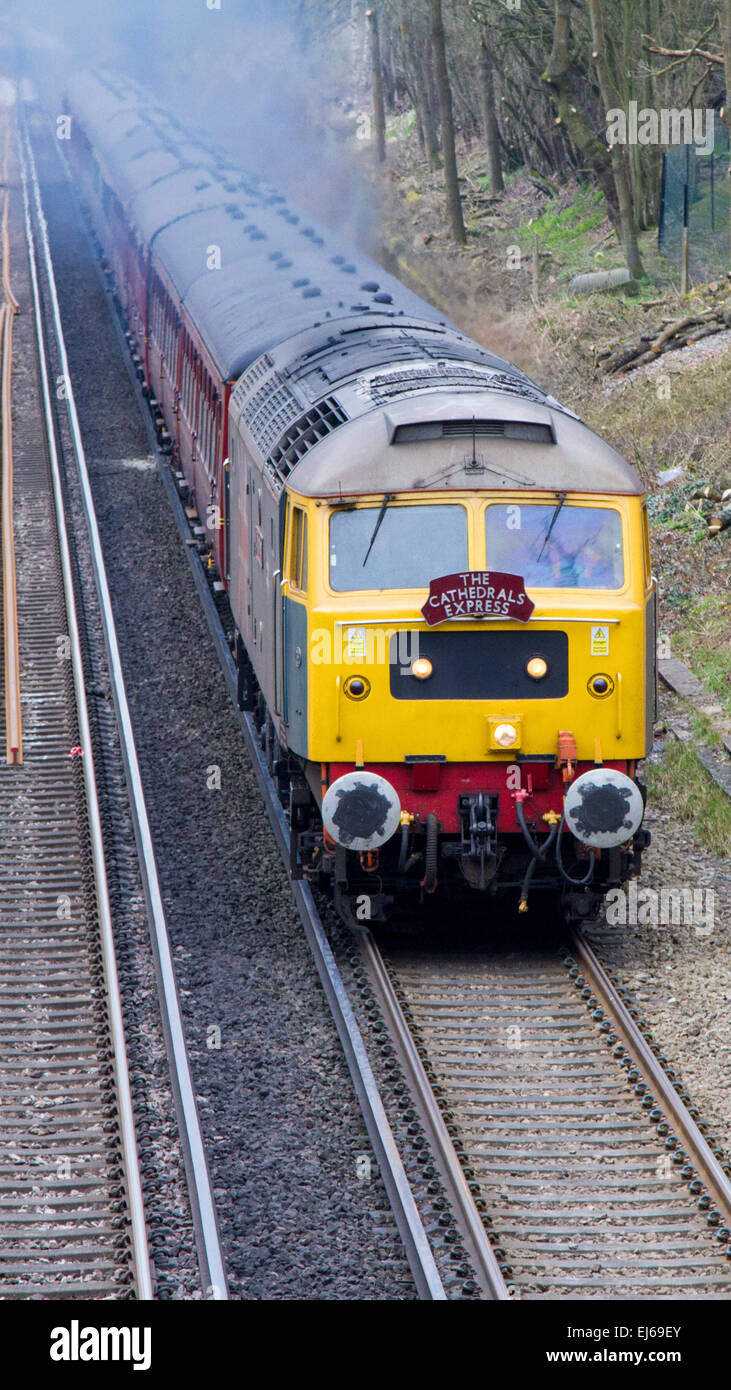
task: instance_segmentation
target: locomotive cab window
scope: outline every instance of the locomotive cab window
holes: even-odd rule
[[[305,510],[295,506],[292,511],[290,526],[289,577],[292,587],[303,593],[307,591],[308,572],[307,549],[307,516]]]
[[[554,504],[491,504],[486,509],[486,561],[488,568],[522,575],[527,587],[597,589],[617,590],[623,586],[624,574],[621,516],[613,509],[563,504],[560,495]]]
[[[331,588],[336,591],[407,589],[428,589],[430,581],[435,575],[455,572],[468,567],[467,512],[460,505],[395,505],[385,497],[381,505],[334,512],[330,519],[329,542],[329,572]]]

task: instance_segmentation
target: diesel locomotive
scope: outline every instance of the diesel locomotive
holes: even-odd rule
[[[121,306],[145,390],[159,409],[161,437],[196,509],[211,570],[231,602],[241,707],[253,711],[291,821],[291,874],[331,882],[341,911],[357,919],[384,921],[402,904],[410,910],[467,898],[472,917],[489,925],[500,910],[552,905],[569,920],[591,914],[607,888],[640,871],[645,795],[636,770],[652,743],[655,691],[655,594],[643,484],[624,459],[521,371],[482,347],[366,256],[296,210],[279,191],[190,135],[142,89],[112,74],[79,77],[69,91],[70,137],[64,144]]]

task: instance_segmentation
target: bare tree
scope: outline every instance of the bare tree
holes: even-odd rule
[[[571,141],[586,159],[604,195],[610,219],[621,238],[622,234],[622,220],[609,147],[594,132],[589,121],[577,104],[578,77],[571,49],[572,31],[571,0],[555,0],[553,43],[544,78],[554,96],[557,108],[557,122],[564,124]],[[631,243],[623,243],[629,264],[633,253]]]
[[[504,188],[500,154],[500,141],[496,110],[493,64],[493,57],[487,31],[483,28],[480,35],[481,87],[481,106],[486,148],[490,190],[494,195],[502,192]]]
[[[611,146],[611,167],[616,190],[619,219],[619,231],[630,275],[636,276],[644,273],[637,240],[637,233],[633,207],[628,155],[626,146],[616,143]],[[605,119],[607,111],[618,108],[619,98],[611,80],[606,54],[606,40],[600,0],[589,0],[593,45],[592,58],[595,64]]]
[[[729,174],[731,178],[731,0],[723,0],[722,12],[720,17],[722,36],[722,44],[725,70],[726,96],[724,112],[724,119],[728,129],[730,142],[729,156],[730,162]],[[731,256],[731,217],[729,226],[730,248]]]
[[[386,158],[385,131],[386,127],[383,70],[381,56],[378,17],[375,10],[369,8],[366,12],[366,21],[368,27],[371,69],[374,119],[375,148],[377,162],[382,163]]]
[[[452,97],[447,63],[445,35],[441,0],[431,0],[430,10],[432,43],[439,104],[445,181],[449,219],[454,240],[461,244],[467,242],[461,203],[456,155]]]

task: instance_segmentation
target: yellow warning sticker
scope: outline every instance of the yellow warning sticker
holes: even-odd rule
[[[356,628],[352,627],[345,630],[345,643],[344,658],[347,663],[361,662],[366,660],[366,632],[364,628]]]
[[[594,656],[609,656],[609,630],[607,626],[591,626],[591,654]]]

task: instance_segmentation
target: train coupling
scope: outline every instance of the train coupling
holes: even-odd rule
[[[459,855],[460,869],[467,882],[477,890],[484,890],[494,878],[498,868],[498,858],[495,845],[499,804],[499,795],[481,792],[460,794],[458,802],[461,840]]]

